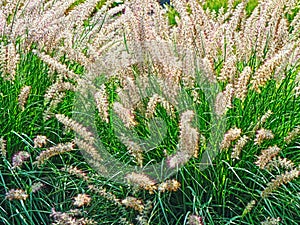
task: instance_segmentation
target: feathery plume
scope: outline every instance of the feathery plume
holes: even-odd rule
[[[300,86],[296,86],[294,89],[294,94],[296,98],[300,96]],[[297,79],[299,79],[300,80],[300,75],[298,75]],[[298,77],[299,77],[299,78],[298,78]]]
[[[131,140],[123,134],[120,137],[120,138],[122,142],[127,148],[129,152],[134,158],[136,162],[136,164],[140,166],[141,168],[143,165],[143,150],[141,146],[133,141],[134,140]]]
[[[138,199],[137,198],[128,196],[129,197],[127,197],[120,202],[127,207],[132,208],[137,211],[141,213],[144,209],[144,205],[142,200]]]
[[[245,135],[244,135],[240,138],[239,138],[237,142],[234,146],[231,154],[231,158],[234,159],[239,159],[239,157],[241,153],[242,149],[247,143],[249,139],[249,137]]]
[[[57,119],[57,120],[65,125],[66,127],[71,129],[81,136],[84,140],[90,143],[93,143],[95,139],[93,133],[89,132],[88,129],[76,121],[62,114],[57,114],[55,115]]]
[[[6,140],[2,137],[0,137],[0,147],[1,155],[5,158],[7,153],[6,148]]]
[[[29,197],[27,193],[24,190],[20,189],[11,189],[11,191],[10,189],[8,193],[7,191],[5,198],[9,200],[9,201],[16,200],[24,200],[24,201]]]
[[[291,131],[290,131],[284,139],[284,141],[288,144],[290,143],[296,138],[300,135],[300,127],[296,127]]]
[[[123,79],[122,78],[123,83],[123,87],[119,92],[118,90],[118,95],[120,98],[120,102],[127,108],[133,108],[141,101],[141,97],[140,92],[137,85],[136,84],[134,78],[132,78],[132,75],[125,75]]]
[[[269,110],[261,117],[260,121],[260,125],[264,124],[266,121],[273,113],[271,110]]]
[[[67,66],[61,63],[55,59],[48,55],[43,52],[40,52],[36,50],[34,50],[33,53],[34,53],[48,65],[53,71],[57,71],[57,73],[62,77],[58,80],[63,80],[63,78],[76,80],[80,78],[80,76],[67,68]]]
[[[229,148],[232,142],[236,140],[236,139],[240,137],[241,133],[242,132],[240,128],[238,128],[234,127],[236,128],[232,128],[227,131],[224,135],[224,137],[220,145],[221,150],[225,150]]]
[[[259,130],[257,129],[260,128],[264,123],[265,125],[265,123],[267,120],[273,113],[271,110],[268,110],[260,119],[256,124],[253,129],[255,131]]]
[[[91,219],[84,218],[82,217],[78,217],[82,215],[82,212],[78,210],[70,210],[66,212],[56,212],[54,208],[53,208],[51,213],[50,216],[51,217],[54,219],[53,225],[63,225],[61,224],[68,225],[94,225],[98,224],[97,222]]]
[[[53,111],[54,111],[54,110],[63,99],[66,95],[66,93],[64,92],[56,94],[55,94],[52,100],[47,108],[43,113],[43,117],[44,121],[48,120],[49,119],[55,115]],[[45,103],[46,102],[49,100],[45,99]]]
[[[0,35],[2,36],[4,32],[6,25],[6,18],[3,12],[3,10],[1,10],[0,13]]]
[[[21,91],[18,97],[18,101],[19,105],[22,110],[23,111],[24,111],[26,102],[28,98],[31,88],[31,86],[25,86],[23,87],[22,87]]]
[[[2,42],[0,44],[0,67],[2,71],[1,76],[5,79],[3,80],[8,80],[12,82],[14,82],[17,68],[17,66],[20,60],[20,56],[18,52],[17,51],[16,46],[14,43],[10,43],[6,45]]]
[[[75,85],[69,82],[63,82],[59,81],[52,84],[46,91],[45,96],[44,94],[45,104],[48,104],[49,101],[55,97],[60,99],[64,97],[65,96],[63,96],[58,95],[62,93],[58,93],[60,92],[64,92],[69,90],[70,91],[74,91],[76,90]]]
[[[268,148],[264,150],[262,150],[261,154],[258,158],[258,159],[255,163],[260,169],[264,169],[268,163],[269,162],[276,156],[277,156],[281,149],[275,145],[276,146],[271,146]]]
[[[216,73],[215,71],[213,59],[210,57],[207,56],[202,59],[203,71],[204,74],[208,80],[209,81],[212,83],[216,83]]]
[[[109,116],[108,109],[109,111],[109,106],[107,98],[105,89],[105,85],[103,84],[102,84],[99,89],[100,90],[96,92],[94,96],[95,102],[96,102],[96,106],[100,115],[101,119],[107,123],[109,122]]]
[[[216,97],[215,106],[214,106],[216,114],[220,116],[225,114],[228,109],[231,108],[232,108],[232,101],[234,94],[234,89],[232,84],[227,84],[224,91],[219,93],[218,94]]]
[[[24,162],[30,158],[30,154],[28,152],[24,151],[20,151],[15,154],[14,155],[12,159],[12,169],[18,168],[21,167]]]
[[[115,195],[110,192],[109,191],[108,193],[106,189],[101,187],[97,187],[93,185],[89,185],[88,187],[90,191],[91,191],[99,195],[115,204],[117,206],[122,206],[121,200],[116,197]]]
[[[77,138],[75,138],[74,141],[77,146],[82,150],[83,150],[88,154],[90,155],[93,160],[99,164],[103,160],[97,149],[91,144],[83,140],[81,140]]]
[[[204,225],[203,218],[197,215],[190,215],[188,220],[188,224],[191,225]]]
[[[45,145],[47,144],[47,137],[42,135],[37,135],[35,139],[34,137],[34,148],[41,148]]]
[[[255,206],[256,202],[255,200],[251,200],[247,205],[244,210],[242,214],[242,216],[244,216],[250,212],[253,208]]]
[[[274,136],[271,130],[267,130],[263,128],[260,129],[256,131],[256,136],[254,140],[254,144],[257,145],[261,145],[264,140],[269,140],[274,138]]]
[[[120,118],[123,122],[125,126],[125,127],[129,128],[134,126],[138,123],[135,120],[134,114],[132,109],[129,109],[125,107],[120,103],[118,102],[114,102],[113,107],[114,111]]]
[[[175,115],[174,107],[164,98],[158,95],[159,94],[153,94],[155,95],[151,96],[148,102],[145,116],[147,117],[145,118],[152,118],[155,112],[156,107],[159,103],[165,108],[167,112],[170,117],[174,117]]]
[[[223,81],[223,82],[227,81],[232,82],[234,80],[237,69],[236,65],[237,61],[237,59],[235,55],[233,55],[231,56],[225,60],[219,76],[218,79],[219,81]]]
[[[145,190],[149,191],[150,194],[153,194],[156,189],[157,189],[156,182],[146,175],[145,174],[132,172],[132,173],[126,175],[125,178],[129,183],[137,186]]]
[[[76,167],[72,166],[66,166],[61,169],[63,171],[67,171],[69,174],[74,175],[79,178],[85,181],[89,181],[89,178],[86,173]]]
[[[279,225],[281,220],[278,216],[278,218],[272,218],[268,217],[265,221],[261,222],[261,225]]]
[[[35,163],[39,165],[43,164],[45,161],[54,156],[68,152],[74,150],[74,144],[73,142],[69,142],[67,143],[61,143],[55,146],[51,147],[46,150],[41,152],[36,158],[36,162]]]
[[[74,196],[74,200],[75,200],[73,204],[74,205],[78,207],[83,207],[81,206],[89,205],[91,201],[91,197],[89,195],[85,194],[78,194],[75,198]]]
[[[171,192],[175,192],[179,189],[181,185],[177,180],[173,179],[171,180],[167,180],[159,184],[158,183],[158,188],[156,189],[160,192],[164,192],[167,191]]]
[[[148,200],[144,206],[144,209],[139,214],[136,218],[136,220],[137,220],[139,224],[144,225],[149,225],[149,221],[148,223],[149,217],[150,212],[151,214],[151,209],[153,208],[152,206],[152,202]]]
[[[299,168],[295,168],[289,171],[285,171],[285,173],[280,175],[277,175],[275,179],[272,179],[272,181],[268,183],[266,188],[262,191],[261,196],[264,198],[268,197],[270,194],[283,184],[286,184],[299,177],[300,173],[300,172]]]
[[[33,193],[35,193],[43,188],[41,187],[44,187],[44,184],[40,182],[37,182],[33,183],[31,187],[31,192]]]
[[[285,49],[281,51],[271,58],[267,60],[264,64],[260,66],[256,72],[255,72],[251,81],[250,82],[252,85],[252,89],[253,89],[259,93],[261,92],[260,87],[265,86],[266,83],[271,79],[272,73],[274,70],[276,68],[289,56],[293,48],[291,47],[288,48],[290,49]]]
[[[199,140],[199,134],[198,130],[192,127],[191,124],[192,120],[194,116],[194,112],[190,110],[187,110],[181,114],[180,122],[179,125],[180,131],[178,149],[176,153],[168,158],[168,164],[170,168],[175,168],[188,162],[191,157],[193,156],[197,157],[198,156]]]
[[[252,70],[251,71],[251,67],[247,66],[243,69],[243,70],[238,79],[236,84],[234,86],[234,91],[235,97],[241,99],[243,101],[244,101],[246,97],[248,92],[248,88],[247,85],[248,85]]]
[[[278,157],[275,158],[275,157],[266,165],[266,169],[269,171],[271,171],[275,168],[282,168],[287,170],[291,170],[295,166],[293,162],[290,160],[286,158],[282,158],[278,156]]]

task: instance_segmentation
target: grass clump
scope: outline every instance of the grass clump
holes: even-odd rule
[[[299,28],[299,4],[294,1],[234,1],[226,2],[192,1],[184,2],[175,0],[163,6],[156,1],[118,1],[71,0],[67,1],[24,1],[0,3],[1,60],[0,65],[0,148],[1,152],[0,177],[0,218],[3,224],[201,224],[300,224],[299,177],[300,173],[299,130],[300,125]]]

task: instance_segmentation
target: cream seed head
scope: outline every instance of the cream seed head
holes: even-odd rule
[[[25,105],[29,95],[31,88],[31,86],[26,86],[22,87],[21,91],[18,97],[18,100],[20,108],[23,110],[25,109]]]
[[[74,200],[75,200],[73,204],[78,207],[86,206],[90,204],[91,200],[91,197],[89,195],[85,194],[78,194],[75,198],[74,196]]]
[[[73,142],[70,142],[66,143],[60,143],[55,146],[48,148],[48,149],[41,152],[40,153],[36,158],[36,159],[35,163],[39,165],[40,165],[46,162],[45,161],[54,156],[65,153],[66,152],[73,151],[74,149],[74,144]]]
[[[8,190],[10,191],[6,193],[6,197],[4,197],[10,201],[15,200],[26,200],[29,196],[24,190],[20,189],[10,189],[12,190]]]
[[[242,130],[239,128],[234,127],[234,128],[229,129],[225,134],[223,139],[220,145],[221,150],[225,150],[229,148],[232,142],[236,140],[236,139],[240,137]]]
[[[28,152],[24,151],[21,151],[17,152],[17,153],[13,155],[12,162],[12,167],[13,169],[21,167],[24,162],[30,158],[30,154]]]
[[[47,144],[47,137],[43,135],[37,135],[35,139],[34,137],[34,148],[41,148],[45,145]]]
[[[0,149],[2,157],[6,158],[7,153],[6,144],[6,140],[2,137],[0,137]]]
[[[151,193],[152,195],[157,188],[155,184],[156,184],[156,181],[151,178],[147,175],[145,174],[132,172],[132,173],[126,175],[125,178],[130,184],[135,185],[145,190],[149,191],[150,195]]]
[[[278,155],[281,149],[275,145],[276,146],[271,146],[268,148],[262,151],[260,156],[258,156],[258,160],[254,163],[261,169],[264,169],[269,162],[275,157]]]
[[[299,177],[300,175],[300,169],[298,168],[294,168],[294,169],[287,171],[286,170],[283,174],[277,175],[275,179],[273,179],[268,183],[266,188],[261,192],[261,196],[264,198],[268,197],[271,194],[283,184],[286,184]]]
[[[271,130],[267,130],[267,129],[262,128],[256,131],[256,135],[254,140],[254,144],[257,145],[261,145],[264,140],[269,140],[274,138],[274,135]]]

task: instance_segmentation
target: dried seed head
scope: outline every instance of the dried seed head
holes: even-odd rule
[[[5,79],[3,80],[8,80],[12,82],[15,80],[16,70],[17,70],[17,66],[20,60],[20,56],[17,50],[16,44],[12,43],[10,43],[6,45],[2,42],[0,44],[0,66],[2,71],[1,76]],[[1,17],[0,19],[1,21]],[[1,26],[0,28],[1,30]]]
[[[245,135],[240,138],[239,138],[237,142],[234,146],[231,154],[231,158],[234,159],[239,159],[239,157],[241,153],[242,149],[247,143],[249,139],[249,137]]]
[[[264,198],[268,197],[270,194],[283,184],[286,184],[300,176],[300,170],[299,168],[295,168],[295,169],[289,171],[285,171],[285,173],[280,175],[277,175],[275,179],[272,179],[272,181],[268,183],[266,188],[262,191],[261,196]]]
[[[276,146],[271,146],[268,148],[262,151],[261,154],[258,158],[258,159],[255,163],[260,169],[264,169],[268,162],[269,162],[279,153],[281,149],[275,145]]]
[[[18,100],[20,108],[23,110],[25,109],[25,105],[31,89],[31,86],[25,86],[23,87],[22,87],[21,91],[18,97]]]
[[[204,225],[202,217],[195,215],[190,215],[188,220],[188,224],[191,225]]]
[[[127,197],[120,202],[127,207],[132,208],[140,212],[140,213],[144,210],[144,206],[143,201],[134,197],[131,197],[129,196]]]
[[[132,172],[132,173],[126,175],[125,178],[128,182],[134,185],[136,185],[141,188],[145,190],[148,190],[150,194],[153,194],[154,192],[157,188],[155,184],[156,184],[156,182],[146,175],[144,174]]]
[[[177,191],[180,187],[181,185],[177,180],[173,179],[171,180],[167,180],[159,184],[157,189],[158,189],[159,192],[164,192],[166,191],[173,192]]]
[[[74,150],[74,143],[72,142],[68,142],[70,143],[61,143],[55,146],[51,147],[46,150],[41,152],[36,158],[36,163],[39,165],[43,164],[45,161],[54,156],[60,154]]]
[[[218,93],[217,97],[216,95],[215,107],[214,105],[216,114],[220,116],[224,115],[229,108],[232,108],[232,101],[234,94],[234,89],[232,84],[227,84],[225,90],[222,92]]]
[[[94,136],[92,132],[88,131],[88,128],[85,127],[76,121],[62,114],[56,114],[56,116],[57,120],[64,124],[67,127],[71,129],[81,136],[84,140],[90,143],[93,143],[94,141]]]
[[[218,78],[218,80],[223,81],[227,81],[232,82],[234,79],[237,68],[236,66],[237,60],[237,59],[236,55],[233,55],[226,59],[221,70],[220,75]]]
[[[74,205],[80,207],[87,205],[89,205],[91,201],[91,199],[89,195],[85,194],[78,194],[75,198],[74,196],[74,200],[75,200],[73,204]]]
[[[254,140],[254,144],[257,145],[261,145],[264,140],[269,140],[274,138],[274,136],[271,130],[267,130],[263,128],[260,129],[256,131],[256,136]]]
[[[296,137],[300,135],[300,127],[295,127],[292,131],[288,133],[286,137],[285,136],[284,141],[288,144],[292,142]]]
[[[66,94],[65,92],[63,92],[55,94],[49,105],[45,111],[43,113],[43,118],[45,121],[49,119],[55,115],[53,111],[54,111],[60,102],[62,102],[63,98],[67,95]]]
[[[21,167],[21,166],[24,162],[30,158],[30,154],[28,152],[24,151],[20,151],[15,154],[14,155],[12,159],[12,168],[14,169],[20,167]]]
[[[34,148],[42,148],[45,144],[46,146],[47,141],[47,137],[42,135],[37,135],[35,139],[34,140]]]
[[[261,225],[279,225],[281,220],[278,216],[278,218],[272,218],[268,217],[265,221],[261,222]]]
[[[147,105],[146,114],[145,113],[146,118],[152,118],[155,112],[156,108],[156,106],[160,103],[165,109],[170,117],[174,117],[175,115],[174,107],[164,98],[158,95],[159,94],[154,94],[152,97],[151,96]]]
[[[224,150],[229,148],[231,144],[231,142],[235,140],[240,137],[241,133],[242,132],[240,128],[232,128],[228,130],[225,134],[220,146],[221,149]]]
[[[176,153],[168,157],[167,161],[170,168],[175,168],[180,166],[183,165],[189,161],[191,157],[195,156],[196,157],[198,156],[199,140],[200,136],[197,129],[193,128],[191,125],[192,120],[194,116],[194,112],[190,110],[187,110],[181,114],[180,123],[179,125],[180,131],[178,149]]]
[[[109,106],[105,89],[105,85],[103,83],[100,87],[99,91],[96,92],[94,96],[94,97],[99,114],[102,120],[106,122],[107,124],[109,121],[109,116],[108,109],[109,111]]]
[[[255,131],[257,131],[258,128],[262,126],[273,113],[271,110],[268,110],[260,119],[257,123],[253,129]]]
[[[5,159],[6,156],[6,152],[7,154],[6,149],[6,141],[5,138],[4,140],[2,136],[0,139],[0,148],[1,154]]]
[[[138,165],[141,167],[143,166],[143,150],[141,146],[132,140],[131,140],[127,137],[125,135],[121,135],[120,138],[122,142],[127,148],[130,154],[133,156],[136,163]]]
[[[83,140],[78,139],[80,138],[75,138],[74,141],[77,146],[91,157],[96,163],[101,164],[99,163],[103,161],[103,159],[98,151],[93,144],[91,144]]]
[[[34,193],[40,190],[44,185],[44,184],[40,182],[36,182],[32,184],[31,189],[32,193]]]
[[[24,190],[20,189],[10,189],[12,190],[8,190],[10,191],[6,193],[6,199],[10,200],[8,201],[17,200],[25,200],[29,197],[27,193]]]
[[[245,208],[243,212],[243,216],[247,214],[252,210],[256,203],[256,202],[257,201],[253,200],[249,202]]]
[[[54,208],[53,207],[52,212],[50,215],[54,220],[55,221],[51,224],[59,225],[63,225],[61,224],[68,225],[94,225],[98,224],[96,221],[82,217],[83,212],[77,209],[70,210],[66,212],[56,212]]]
[[[271,171],[275,168],[282,168],[288,170],[292,170],[290,169],[294,168],[295,164],[290,160],[286,158],[282,158],[278,156],[279,157],[275,157],[266,165],[266,169],[269,171]]]
[[[244,101],[247,95],[248,91],[248,84],[250,79],[251,73],[251,67],[248,66],[244,68],[244,69],[240,75],[237,82],[234,87],[235,89],[234,93],[236,98],[238,98]]]
[[[126,108],[120,103],[118,102],[114,102],[113,107],[114,111],[120,118],[126,127],[127,127],[129,128],[134,126],[138,123],[135,121],[135,117],[132,109]]]
[[[64,93],[69,90],[70,91],[74,91],[76,90],[75,85],[69,82],[63,82],[59,81],[52,84],[46,91],[45,96],[44,94],[45,104],[48,104],[49,101],[55,97],[57,98],[55,99],[61,99],[65,96],[61,94]]]
[[[62,170],[67,171],[69,174],[77,176],[79,178],[83,179],[85,181],[89,181],[89,178],[86,173],[76,167],[72,166],[67,166],[69,167],[63,167]]]

